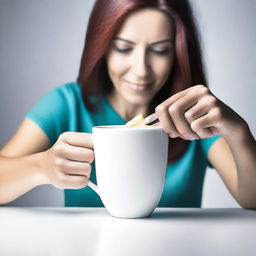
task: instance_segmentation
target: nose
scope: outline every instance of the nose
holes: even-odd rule
[[[146,51],[141,49],[141,50],[136,52],[134,55],[132,62],[132,71],[133,73],[137,78],[144,79],[147,77],[149,72],[150,66],[148,62],[147,57]]]

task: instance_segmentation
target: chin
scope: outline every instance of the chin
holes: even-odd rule
[[[153,97],[148,98],[150,97],[135,95],[130,95],[125,97],[126,101],[133,105],[146,105],[150,104],[150,102],[152,98]]]

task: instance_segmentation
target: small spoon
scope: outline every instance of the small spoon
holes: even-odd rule
[[[145,124],[148,125],[153,125],[159,122],[159,120],[156,114],[157,113],[154,113],[150,115],[145,118]]]

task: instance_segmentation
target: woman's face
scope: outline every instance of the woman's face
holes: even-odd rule
[[[174,56],[174,38],[173,25],[169,17],[156,9],[142,9],[129,15],[114,38],[107,54],[107,60],[108,72],[114,86],[114,92],[115,96],[121,97],[126,103],[138,105],[142,105],[149,104],[152,99],[165,83],[169,75],[173,64]]]

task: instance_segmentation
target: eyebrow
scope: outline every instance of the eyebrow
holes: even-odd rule
[[[174,41],[170,39],[165,39],[163,40],[157,41],[150,44],[151,45],[155,45],[164,43],[168,42],[172,43]],[[116,37],[112,40],[120,40],[126,42],[130,44],[135,45],[135,42],[128,40],[120,37]]]

